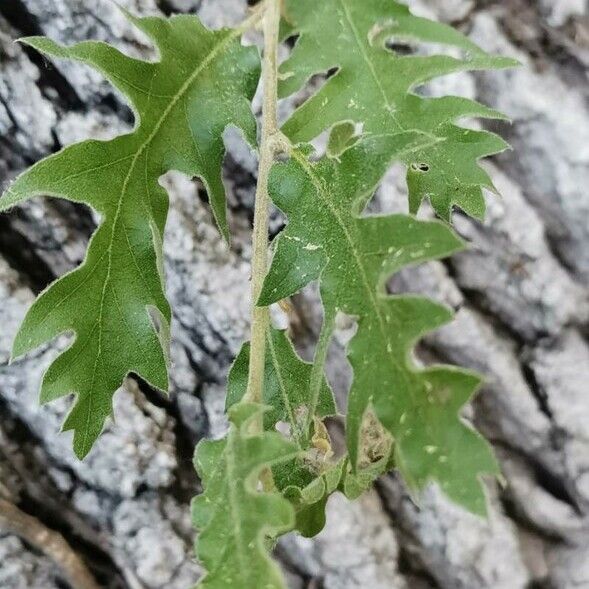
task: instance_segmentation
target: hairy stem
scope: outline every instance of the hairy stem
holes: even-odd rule
[[[335,326],[335,313],[326,313],[322,326],[315,352],[313,365],[310,378],[310,383],[311,401],[308,410],[305,427],[306,435],[309,435],[309,428],[317,409],[324,373],[324,369],[327,357],[329,347]]]
[[[262,402],[263,392],[266,343],[266,334],[270,321],[269,309],[265,307],[258,307],[256,303],[261,292],[268,268],[268,215],[269,205],[268,180],[277,147],[275,138],[278,133],[277,112],[277,71],[280,13],[280,0],[266,0],[266,9],[264,17],[263,101],[262,124],[262,134],[254,217],[252,265],[252,283],[251,287],[252,305],[251,349],[247,393],[247,399],[252,402]]]

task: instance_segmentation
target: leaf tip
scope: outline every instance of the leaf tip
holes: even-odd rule
[[[9,363],[11,364],[26,354],[31,350],[31,346],[29,341],[25,337],[21,335],[21,331],[19,331],[16,336],[13,343],[10,355]]]
[[[522,61],[516,58],[510,57],[502,57],[500,58],[502,65],[503,68],[518,68],[523,67],[526,65]]]
[[[43,45],[47,44],[56,45],[53,41],[44,36],[36,35],[32,36],[21,37],[15,40],[15,42],[24,45],[31,47],[39,51],[44,51]]]

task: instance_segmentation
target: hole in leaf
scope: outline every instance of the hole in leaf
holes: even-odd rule
[[[291,436],[291,427],[289,423],[284,421],[278,421],[275,426],[276,430],[280,433],[284,435],[285,437],[290,438]]]
[[[383,426],[376,415],[372,406],[369,406],[365,412],[360,433],[360,441],[358,465],[361,470],[367,468],[376,463],[389,457],[393,446],[393,438]]]
[[[416,53],[416,48],[408,44],[396,42],[391,42],[386,44],[386,47],[397,55],[401,56],[408,55],[412,55]]]

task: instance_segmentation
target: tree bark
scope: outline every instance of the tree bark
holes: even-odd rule
[[[398,476],[388,476],[360,501],[350,504],[338,495],[329,502],[327,528],[313,541],[287,536],[275,551],[293,588],[357,589],[459,589],[589,588],[589,190],[589,84],[589,13],[583,0],[411,0],[413,10],[454,23],[486,49],[520,58],[524,67],[513,71],[451,76],[428,86],[427,92],[453,93],[476,98],[511,115],[514,124],[497,126],[515,149],[487,163],[503,198],[489,197],[489,219],[479,224],[456,212],[456,228],[472,244],[468,252],[400,274],[390,283],[394,291],[424,292],[456,308],[456,321],[427,338],[418,350],[423,361],[448,361],[485,373],[487,383],[465,414],[491,440],[502,467],[504,482],[487,481],[491,510],[488,522],[475,518],[449,503],[435,487],[427,490],[416,507]],[[80,263],[97,220],[90,210],[61,201],[37,199],[0,218],[0,490],[20,510],[63,539],[103,588],[187,589],[201,574],[193,555],[188,505],[200,486],[190,462],[194,445],[202,437],[220,435],[224,429],[224,385],[228,367],[247,334],[251,228],[256,161],[237,135],[228,131],[225,173],[234,241],[230,251],[218,235],[199,184],[173,173],[163,179],[172,201],[166,244],[167,289],[173,309],[171,394],[167,399],[131,379],[115,398],[115,419],[84,463],[74,457],[68,435],[58,433],[69,399],[39,408],[36,397],[43,369],[68,340],[67,336],[8,366],[12,337],[35,295],[54,279]],[[133,125],[130,110],[99,75],[79,65],[63,62],[52,65],[12,41],[23,35],[45,34],[65,44],[92,38],[110,41],[131,55],[154,58],[154,50],[124,19],[112,3],[63,0],[1,0],[0,5],[0,182],[6,183],[31,163],[75,140],[112,137]],[[57,589],[66,583],[63,559],[32,545],[25,535],[0,530],[0,586],[9,589]],[[138,14],[197,12],[210,27],[234,24],[246,16],[246,0],[125,0],[122,4]],[[311,288],[294,299],[291,324],[298,347],[309,357],[320,325],[317,301]],[[402,170],[396,168],[388,176],[374,203],[375,210],[407,210]],[[330,355],[328,370],[342,401],[349,376],[341,331]],[[283,220],[274,212],[269,225],[277,233]]]

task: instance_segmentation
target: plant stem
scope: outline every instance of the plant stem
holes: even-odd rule
[[[265,307],[258,307],[256,303],[261,292],[268,267],[268,216],[269,202],[268,183],[269,175],[277,148],[275,137],[278,133],[277,112],[277,91],[278,75],[277,71],[280,13],[280,0],[266,0],[264,19],[263,97],[262,126],[262,133],[254,216],[251,290],[252,304],[251,347],[247,395],[248,401],[260,403],[263,399],[263,394],[266,342],[266,332],[270,323],[269,309]]]
[[[329,313],[325,315],[315,352],[313,365],[310,378],[310,383],[311,401],[308,410],[305,426],[305,435],[309,436],[309,428],[317,409],[324,375],[324,369],[331,340],[335,326],[335,313]]]

